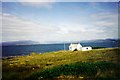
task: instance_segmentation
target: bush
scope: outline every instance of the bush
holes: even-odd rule
[[[99,61],[101,62],[78,62],[73,64],[69,64],[57,66],[49,69],[46,69],[40,72],[35,73],[32,75],[31,75],[29,79],[33,80],[46,79],[52,79],[57,77],[61,75],[67,75],[65,76],[70,75],[76,76],[83,75],[93,78],[91,77],[94,77],[96,75],[98,70],[105,71],[112,69],[116,69],[117,67],[118,66],[113,63],[109,62]]]

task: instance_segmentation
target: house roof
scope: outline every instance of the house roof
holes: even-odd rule
[[[81,44],[77,43],[73,43],[69,46],[76,47],[78,46],[78,44],[82,46]]]
[[[72,44],[73,47],[77,47],[78,44]]]
[[[81,43],[71,43],[70,46],[75,47],[77,47],[78,44],[82,46],[82,47],[91,46],[89,44]]]

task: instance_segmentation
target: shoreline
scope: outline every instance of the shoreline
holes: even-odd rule
[[[2,59],[13,58],[17,57],[28,56],[30,56],[32,53],[28,53],[30,54],[22,55],[10,56],[4,56],[3,58],[3,55],[0,59]],[[97,48],[99,47],[95,47],[91,50],[93,50],[106,49],[113,49],[117,48],[115,49],[119,48],[120,48],[120,47],[115,47],[107,48],[101,47]],[[39,53],[33,52],[33,53],[40,54],[49,53],[47,52]],[[58,52],[56,51],[49,51],[52,52]],[[60,51],[62,50],[57,50]],[[68,51],[70,50],[65,50]]]

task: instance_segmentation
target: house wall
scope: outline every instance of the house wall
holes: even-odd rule
[[[70,50],[72,51],[72,44],[70,44],[69,49]]]
[[[69,47],[69,50],[74,51],[75,49],[85,51],[92,50],[92,47],[83,47],[79,44],[76,46],[73,45],[75,44],[71,44]]]
[[[92,47],[82,47],[82,51],[85,51],[92,50]]]
[[[73,51],[73,48],[70,44],[69,49],[69,50]]]
[[[73,47],[69,50],[73,51],[78,48]]]
[[[78,45],[77,48],[77,50],[82,50],[82,46],[80,45]]]
[[[75,44],[70,44],[69,49],[69,50],[74,51],[75,49],[80,50],[82,50],[82,47],[79,43],[76,47],[72,46]]]

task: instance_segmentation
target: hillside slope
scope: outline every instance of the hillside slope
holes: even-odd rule
[[[87,64],[91,63],[92,64],[95,66],[96,64],[95,62],[101,63],[101,65],[105,65],[104,67],[111,67],[106,65],[115,65],[114,64],[118,66],[119,65],[118,63],[119,59],[119,55],[118,51],[120,50],[119,48],[106,48],[102,49],[96,49],[89,51],[83,51],[85,52],[80,51],[76,51],[72,52],[73,51],[64,51],[50,52],[42,54],[31,53],[31,55],[25,56],[21,56],[10,58],[3,58],[2,64],[3,66],[3,76],[2,80],[26,80],[26,79],[30,80],[32,75],[37,74],[44,70],[53,69],[57,67],[56,71],[60,66],[64,68],[64,65],[66,65],[70,66],[71,64],[75,64],[74,67],[76,67],[76,64],[79,63],[79,65],[83,64],[83,65],[87,67],[87,66],[82,63],[84,63],[89,62]],[[106,74],[105,73],[105,77],[107,73],[108,77],[112,77],[113,75],[113,78],[117,78],[119,76],[116,76],[118,73],[115,66],[114,69],[112,66],[113,69],[109,68],[113,71],[109,72],[105,72]],[[63,75],[62,78],[66,78],[66,75],[61,73],[57,76],[54,77],[57,78],[61,77],[61,75]],[[40,75],[36,76],[35,78],[35,79],[32,77],[34,80],[39,80],[38,78],[39,78]],[[102,63],[100,62],[107,62],[106,64]],[[67,78],[71,78],[70,74]],[[81,76],[79,75],[76,76],[80,76],[76,78],[80,78],[79,77]],[[97,72],[95,75],[96,75],[99,73]],[[89,68],[88,66],[87,70]],[[74,69],[73,72],[75,72]],[[75,78],[76,77],[72,77],[73,78]],[[103,74],[98,74],[101,75]],[[86,76],[88,75],[83,75]],[[52,74],[54,74],[53,72]],[[75,76],[74,74],[73,76]],[[37,77],[38,77],[37,79],[36,78]],[[50,78],[49,76],[48,78]],[[111,64],[108,64],[109,63]],[[78,69],[79,71],[79,68]]]

